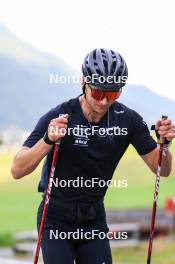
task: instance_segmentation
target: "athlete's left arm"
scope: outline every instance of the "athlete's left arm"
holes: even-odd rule
[[[141,156],[145,162],[154,173],[156,174],[158,165],[158,153],[159,149],[157,148],[155,149],[149,153],[143,156]],[[166,177],[168,177],[170,175],[172,164],[172,156],[169,150],[166,152],[166,156],[163,155],[162,158],[161,170],[160,175]]]
[[[156,128],[158,131],[159,136],[160,134],[160,139],[161,141],[164,137],[165,138],[169,140],[172,140],[174,137],[175,130],[175,126],[172,124],[171,120],[159,120],[156,124]],[[172,165],[172,156],[169,150],[163,151],[164,155],[162,155],[162,162],[160,175],[165,177],[169,176],[171,171]],[[158,172],[157,171],[158,163],[158,153],[159,149],[157,148],[154,149],[154,150],[147,154],[142,156],[142,157],[145,162],[154,173]],[[166,145],[164,145],[165,147],[166,149]]]

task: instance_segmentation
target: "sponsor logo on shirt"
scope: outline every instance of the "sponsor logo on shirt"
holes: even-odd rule
[[[74,141],[73,145],[86,146],[88,146],[88,141],[90,140],[91,136],[93,136],[95,135],[101,138],[111,137],[116,136],[120,136],[127,135],[128,133],[127,128],[121,128],[118,126],[114,126],[106,128],[106,127],[95,126],[87,127],[89,126],[80,125],[76,125],[72,130]]]
[[[143,119],[142,122],[146,127],[147,125],[147,124]]]
[[[125,113],[122,109],[121,111],[114,110],[114,113],[118,114],[122,114]]]
[[[87,146],[88,146],[88,141],[90,140],[89,135],[87,132],[89,128],[88,126],[80,125],[76,125],[73,130],[74,141],[73,145],[84,146],[82,147]]]

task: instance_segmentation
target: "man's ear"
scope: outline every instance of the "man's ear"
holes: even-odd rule
[[[84,76],[81,77],[81,82],[83,93],[86,99],[85,89],[85,86],[86,84]]]
[[[85,85],[85,80],[84,76],[82,76],[80,82],[81,80],[81,84],[83,88]]]

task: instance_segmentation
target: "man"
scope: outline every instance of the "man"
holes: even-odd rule
[[[121,158],[130,144],[134,146],[139,154],[151,170],[156,174],[158,149],[156,143],[150,135],[147,126],[139,114],[117,101],[127,80],[128,72],[126,64],[123,58],[119,53],[106,49],[95,49],[86,56],[82,66],[83,76],[83,94],[62,104],[51,110],[42,117],[31,134],[15,157],[12,168],[13,178],[18,179],[34,171],[42,159],[46,156],[42,172],[42,177],[39,186],[39,190],[45,192],[53,154],[53,146],[57,141],[61,142],[48,210],[42,242],[42,251],[45,264],[73,264],[75,259],[76,264],[103,264],[112,264],[111,252],[107,235],[108,230],[103,200],[108,186],[100,184],[102,180],[106,184],[111,178]],[[162,163],[161,176],[169,176],[171,169],[171,155],[168,149],[171,138],[172,125],[170,120],[159,120],[156,124],[156,130],[161,140],[167,140]],[[38,211],[38,230],[40,224],[43,207],[43,200]],[[67,236],[64,240],[59,236],[53,239],[53,234],[59,234],[65,232]],[[83,237],[76,239],[74,234],[80,230]],[[102,232],[106,235],[103,239],[98,235]],[[67,133],[63,133],[66,129]]]

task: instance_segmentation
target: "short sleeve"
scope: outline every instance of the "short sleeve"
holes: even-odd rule
[[[146,155],[157,147],[157,144],[150,134],[150,132],[146,123],[140,115],[133,111],[134,113],[132,124],[131,143],[140,155]]]
[[[26,140],[22,145],[30,148],[34,146],[44,135],[47,130],[49,124],[51,120],[58,117],[61,112],[60,112],[62,109],[62,105],[58,105],[58,106],[52,109],[40,118],[34,129]]]
[[[23,144],[23,146],[29,147],[30,148],[34,146],[44,135],[47,130],[48,124],[47,120],[46,115],[45,115],[41,117],[36,125],[34,129],[26,140]]]

